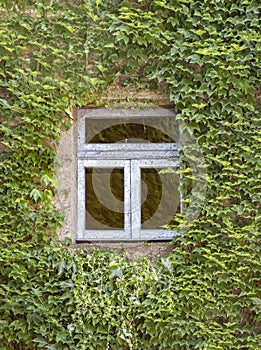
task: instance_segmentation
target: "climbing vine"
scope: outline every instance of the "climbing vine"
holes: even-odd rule
[[[260,163],[260,3],[256,0],[233,1],[221,0],[145,0],[5,1],[1,0],[0,49],[1,62],[0,101],[1,110],[0,237],[0,349],[200,349],[204,350],[245,349],[258,350],[260,345]],[[168,256],[152,264],[146,259],[130,262],[126,256],[119,256],[112,252],[95,251],[91,254],[78,253],[61,244],[56,237],[57,230],[62,224],[62,218],[54,206],[55,184],[55,157],[61,131],[73,124],[73,109],[83,106],[96,106],[101,103],[99,99],[112,86],[154,90],[165,89],[176,109],[185,129],[192,130],[204,158],[207,175],[207,194],[199,217],[186,224],[185,233],[173,242],[173,249]],[[194,175],[187,166],[183,173],[183,189],[186,203],[192,202],[192,195],[186,190]],[[181,151],[181,160],[187,162],[186,153]],[[180,226],[184,224],[184,217],[180,216]]]

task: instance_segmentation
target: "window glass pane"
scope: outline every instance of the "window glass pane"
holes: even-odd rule
[[[85,143],[141,143],[151,142],[154,143],[179,143],[178,134],[178,126],[175,118],[167,117],[162,117],[158,118],[152,117],[145,117],[143,118],[119,118],[115,119],[89,118],[85,118]]]
[[[141,204],[142,202],[141,210],[141,229],[162,229],[164,225],[174,223],[176,213],[179,212],[180,206],[180,196],[178,191],[180,179],[178,174],[170,172],[161,173],[162,169],[148,168],[143,168],[141,171]]]
[[[103,230],[124,229],[124,168],[85,168],[86,198],[86,230]]]

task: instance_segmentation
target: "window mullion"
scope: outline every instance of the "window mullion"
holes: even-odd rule
[[[131,184],[131,162],[131,160],[124,161],[125,166],[124,167],[125,171],[124,172],[124,230],[130,239],[131,239],[131,233],[132,235],[131,229],[132,225],[131,220],[131,191],[132,193]]]
[[[140,172],[139,161],[137,160],[132,160],[130,161],[131,167],[131,173],[130,171],[131,177],[131,216],[132,236],[132,240],[138,240],[142,237],[140,237],[141,227],[141,176]]]

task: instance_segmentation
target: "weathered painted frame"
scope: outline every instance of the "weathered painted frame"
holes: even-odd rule
[[[78,234],[77,239],[80,240],[89,240],[93,241],[100,240],[119,240],[119,236],[123,240],[129,240],[131,235],[131,222],[130,209],[129,209],[131,205],[130,200],[130,162],[126,160],[103,160],[102,162],[99,160],[79,160],[78,163],[78,231],[77,229]],[[86,215],[85,192],[85,168],[96,168],[124,168],[124,230],[86,230]]]
[[[179,233],[165,229],[145,230],[141,229],[141,168],[169,167],[178,168],[178,152],[179,144],[175,143],[152,143],[130,144],[125,143],[111,144],[85,144],[85,118],[93,118],[142,117],[146,116],[157,117],[175,117],[175,112],[171,109],[157,108],[149,108],[145,110],[121,109],[115,109],[99,108],[101,109],[79,110],[78,115],[78,202],[78,206],[77,210],[78,214],[77,237],[77,241],[137,241],[160,240],[169,240]],[[85,168],[89,167],[106,168],[124,168],[124,230],[86,230],[85,187]]]

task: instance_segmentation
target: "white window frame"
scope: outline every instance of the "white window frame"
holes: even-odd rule
[[[172,109],[156,108],[149,108],[145,110],[97,108],[99,109],[83,109],[78,111],[78,150],[77,154],[78,158],[78,200],[77,213],[78,217],[77,230],[77,241],[138,241],[169,240],[180,233],[164,229],[155,229],[147,230],[141,229],[141,168],[166,168],[171,167],[175,168],[179,167],[178,162],[178,143],[139,143],[135,144],[125,143],[90,144],[85,143],[85,118],[107,118],[154,117],[166,117],[175,118],[175,113]],[[106,230],[86,230],[85,203],[85,169],[88,168],[124,168],[124,229]],[[180,207],[182,211],[181,196],[180,198]]]
[[[141,240],[167,240],[172,238],[179,233],[165,229],[142,229],[141,226],[141,169],[148,168],[172,168],[176,169],[180,166],[178,160],[156,159],[143,159],[139,160],[132,160],[131,163],[131,199],[132,227],[131,238],[136,241]],[[181,203],[181,196],[180,198],[179,198]]]
[[[93,241],[102,240],[119,240],[119,236],[123,240],[129,240],[131,235],[131,218],[129,209],[131,204],[130,201],[130,162],[127,160],[106,160],[108,159],[102,161],[98,160],[79,160],[78,163],[78,228],[78,240],[89,240]],[[86,211],[85,200],[85,169],[88,168],[123,168],[124,170],[124,230],[86,230],[86,219],[85,215]]]

